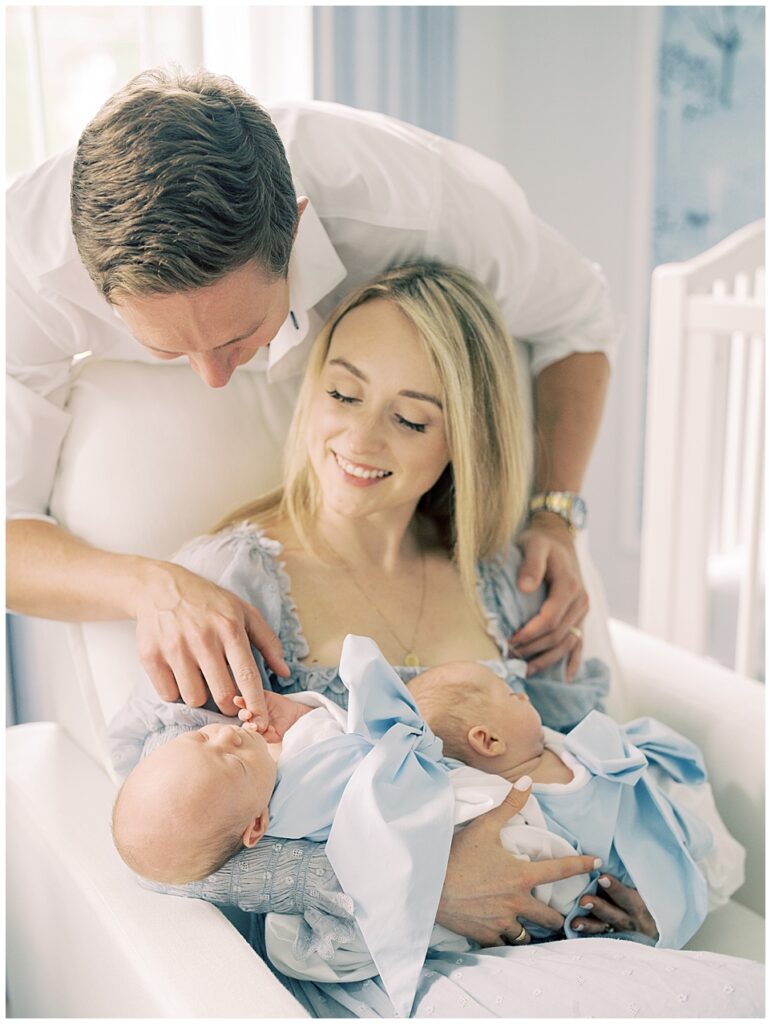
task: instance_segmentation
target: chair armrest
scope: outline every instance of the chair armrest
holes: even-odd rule
[[[747,850],[746,882],[733,898],[760,914],[764,912],[764,686],[727,669],[712,661],[660,640],[616,620],[610,622],[611,636],[622,674],[625,704],[629,718],[645,715],[656,717],[698,744],[704,755],[717,806],[729,830]]]
[[[306,1013],[218,909],[201,901],[161,895],[142,889],[113,849],[109,821],[116,789],[103,770],[55,723],[35,723],[7,729],[7,913],[8,991],[12,1015],[35,1017],[308,1017]]]

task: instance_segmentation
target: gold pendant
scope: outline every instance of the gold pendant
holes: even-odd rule
[[[420,667],[420,662],[418,657],[413,651],[408,651],[404,658],[404,665],[408,667]]]

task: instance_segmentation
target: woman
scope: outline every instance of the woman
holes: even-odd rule
[[[522,595],[515,583],[520,555],[512,541],[523,512],[529,481],[529,425],[523,421],[509,339],[486,292],[461,271],[426,263],[399,267],[356,291],[333,315],[313,350],[288,442],[284,487],[228,518],[214,534],[194,540],[177,560],[257,606],[280,638],[291,677],[269,676],[275,690],[317,689],[343,705],[348,694],[336,671],[343,639],[350,632],[372,637],[405,681],[428,666],[452,660],[480,660],[492,666],[514,690],[526,689],[547,725],[566,730],[599,703],[607,688],[607,672],[600,662],[587,662],[569,686],[555,669],[527,678],[524,663],[507,658],[507,638],[537,611],[544,594]],[[499,839],[500,813],[492,812],[461,833],[453,846],[438,921],[492,948],[455,959],[446,954],[428,958],[416,1003],[415,1015],[508,1016],[524,1012],[565,1016],[564,1003],[544,1001],[540,983],[524,999],[520,976],[508,970],[510,957],[521,967],[524,949],[507,949],[501,942],[519,944],[528,939],[516,913],[558,930],[562,919],[531,896],[533,885],[591,869],[591,858],[577,857],[525,866],[502,852]],[[346,935],[345,901],[315,854],[310,862],[297,844],[295,869],[283,867],[285,912],[307,912],[306,948],[318,950]],[[280,874],[281,843],[271,852],[258,843],[207,880],[182,890],[218,902],[281,912],[281,897],[272,878]],[[376,979],[343,985],[287,982],[310,1011],[319,1016],[392,1015],[393,1009]],[[563,955],[582,959],[585,1012],[625,1015],[608,993],[606,946],[611,940],[600,940]],[[612,882],[610,891],[626,912],[595,896],[595,918],[586,918],[586,933],[602,931],[609,923],[655,935],[655,926],[636,895]],[[197,728],[210,713],[176,705],[158,714],[159,720]],[[661,951],[638,949],[640,993],[651,990]],[[531,965],[549,946],[529,950],[532,977],[547,978],[552,967]],[[300,889],[317,898],[311,909],[294,898]],[[145,753],[176,731],[168,729],[145,747]],[[521,898],[512,902],[506,889],[518,885]],[[333,895],[318,899],[327,884]]]

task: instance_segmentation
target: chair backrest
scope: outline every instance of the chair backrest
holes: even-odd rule
[[[656,267],[652,280],[640,585],[639,626],[645,630],[700,654],[709,653],[710,583],[727,563],[734,570],[738,606],[732,667],[751,677],[758,673],[763,580],[760,573],[762,538],[764,403],[764,221],[758,221],[736,232],[711,249],[686,262]]]
[[[109,550],[169,559],[186,540],[209,530],[224,515],[276,485],[280,481],[282,451],[301,379],[269,384],[261,371],[238,370],[226,390],[208,389],[187,366],[86,360],[72,387],[67,406],[73,419],[62,449],[51,501],[52,514],[74,534]],[[105,728],[143,672],[136,650],[133,622],[113,622],[64,624],[25,619],[13,642],[21,641],[24,656],[16,659],[23,676],[18,685],[41,690],[27,695],[37,716],[61,721],[84,749],[106,765]]]

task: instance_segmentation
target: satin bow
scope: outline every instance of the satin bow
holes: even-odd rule
[[[587,767],[593,777],[590,785],[562,798],[539,793],[538,799],[550,825],[567,837],[571,835],[577,848],[601,857],[607,871],[624,875],[620,880],[637,888],[657,924],[659,935],[658,945],[680,949],[702,924],[707,911],[707,885],[695,862],[707,853],[713,842],[711,831],[699,819],[673,802],[656,783],[648,765],[658,764],[678,781],[699,782],[706,778],[701,754],[694,745],[654,719],[642,718],[622,727],[600,712],[593,711],[565,737],[565,748]],[[566,934],[575,934],[567,927]]]
[[[454,800],[447,770],[440,764],[442,745],[421,718],[412,697],[372,640],[349,635],[344,642],[339,675],[350,691],[346,734],[309,746],[281,764],[277,785],[270,806],[270,835],[293,838],[327,839],[326,854],[341,886],[354,902],[354,915],[397,1014],[409,1015],[434,924],[452,841]]]

